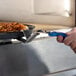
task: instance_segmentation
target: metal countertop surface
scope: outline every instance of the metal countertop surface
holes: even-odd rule
[[[0,76],[43,76],[47,74],[57,72],[63,70],[74,68],[76,67],[76,54],[74,54],[74,52],[67,46],[66,46],[63,44],[58,43],[55,38],[44,38],[46,39],[35,40],[30,43],[26,44],[27,43],[23,44],[25,43],[16,44],[4,45],[0,45]]]

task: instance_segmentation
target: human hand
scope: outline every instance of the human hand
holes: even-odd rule
[[[66,45],[71,47],[76,54],[76,28],[73,28],[71,31],[66,33],[68,35],[65,39],[61,36],[58,36],[57,39],[58,42],[63,43]]]

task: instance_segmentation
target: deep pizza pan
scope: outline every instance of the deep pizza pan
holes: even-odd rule
[[[0,38],[1,40],[10,39],[15,39],[22,38],[20,37],[26,36],[27,39],[30,35],[31,35],[32,31],[35,27],[32,25],[23,24],[26,25],[27,25],[29,29],[27,30],[20,31],[16,32],[10,32],[0,33]],[[24,34],[25,34],[26,35],[24,35]]]

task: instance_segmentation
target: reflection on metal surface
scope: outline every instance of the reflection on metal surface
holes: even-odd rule
[[[46,75],[43,76],[76,76],[76,69],[72,69],[72,70],[63,71],[63,72],[54,73]]]

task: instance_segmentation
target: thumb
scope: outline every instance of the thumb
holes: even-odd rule
[[[65,34],[70,35],[74,32],[70,31]]]
[[[73,29],[65,34],[69,35],[73,33],[76,32],[76,28],[73,28]]]

